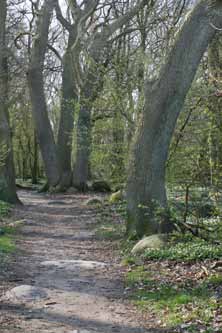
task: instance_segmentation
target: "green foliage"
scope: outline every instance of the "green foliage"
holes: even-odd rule
[[[7,216],[9,214],[11,206],[7,203],[3,201],[0,200],[0,218],[3,217]]]
[[[185,322],[200,321],[207,326],[210,323],[218,306],[215,291],[222,281],[222,277],[218,275],[213,275],[199,283],[198,280],[193,286],[194,282],[184,283],[170,282],[165,279],[164,276],[166,272],[161,272],[162,276],[157,280],[152,272],[148,267],[142,266],[132,267],[126,276],[126,287],[131,289],[130,297],[137,306],[142,310],[152,312],[161,319],[165,326],[176,326]],[[196,325],[190,324],[190,329]]]
[[[13,241],[12,236],[16,230],[15,226],[9,225],[5,224],[0,225],[0,261],[1,259],[2,254],[5,254],[10,253],[15,251],[15,245]],[[0,202],[0,219],[2,218],[6,218],[8,215],[10,211],[11,207],[8,203],[1,201]]]
[[[1,258],[1,253],[11,253],[15,251],[15,247],[16,248],[14,243],[10,235],[3,235],[5,236],[0,236],[0,256]]]
[[[146,251],[143,257],[147,259],[158,260],[165,260],[188,261],[192,261],[210,259],[220,259],[222,256],[222,244],[218,245],[210,243],[200,239],[193,239],[189,241],[183,241],[176,244],[169,245],[169,247],[162,249],[153,250],[151,249]]]
[[[5,161],[8,155],[9,151],[8,147],[6,143],[2,143],[0,147],[0,167],[2,167],[5,163]]]

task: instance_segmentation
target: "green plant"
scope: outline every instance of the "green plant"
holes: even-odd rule
[[[166,260],[187,261],[191,261],[209,259],[220,259],[222,256],[222,244],[218,245],[212,244],[200,239],[195,239],[197,240],[183,241],[176,244],[172,244],[165,248],[156,250],[151,249],[146,251],[144,255],[144,259],[161,260]]]
[[[221,278],[217,275],[213,275],[203,281],[189,281],[183,282],[171,281],[171,279],[167,278],[167,270],[159,272],[159,276],[158,279],[155,272],[150,271],[149,267],[143,266],[139,266],[135,267],[131,267],[126,276],[126,286],[131,289],[130,297],[134,304],[139,307],[142,311],[148,311],[154,313],[158,318],[162,318],[162,324],[172,327],[187,322],[191,333],[197,320],[202,322],[203,325],[209,325],[214,317],[215,311],[218,307],[217,300],[215,294],[215,288],[217,288],[221,282]]]
[[[7,216],[9,214],[10,208],[11,206],[7,203],[3,201],[0,201],[0,218],[3,217]]]
[[[15,251],[15,245],[11,237],[12,236],[6,235],[4,235],[0,237],[0,254],[1,252],[4,253],[10,253]]]

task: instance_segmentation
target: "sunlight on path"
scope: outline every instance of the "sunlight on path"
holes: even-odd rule
[[[86,195],[46,195],[21,191],[20,197],[25,206],[16,209],[16,218],[24,219],[25,223],[21,231],[21,236],[18,240],[18,247],[21,251],[17,260],[17,273],[21,282],[8,291],[2,299],[0,311],[7,317],[12,324],[11,328],[5,327],[0,328],[0,333],[15,333],[23,331],[25,333],[112,333],[116,332],[127,333],[140,333],[147,332],[140,327],[140,323],[136,319],[133,310],[124,300],[124,286],[121,280],[121,266],[113,261],[111,255],[113,251],[108,243],[96,239],[94,234],[93,227],[96,222],[96,212],[82,204],[90,197]]]

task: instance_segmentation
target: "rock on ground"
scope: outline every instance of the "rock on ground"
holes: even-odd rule
[[[28,285],[20,285],[8,291],[5,296],[7,297],[5,298],[10,300],[27,301],[33,301],[45,298],[47,298],[47,294],[45,290],[42,288],[40,288]]]
[[[133,253],[131,254],[138,254],[143,252],[147,249],[159,249],[165,246],[166,241],[165,236],[165,235],[160,234],[156,234],[144,238],[137,243],[133,248],[131,252]]]

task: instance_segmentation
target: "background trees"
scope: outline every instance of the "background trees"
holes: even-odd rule
[[[68,5],[60,1],[50,0],[35,2],[26,0],[9,3],[8,41],[11,50],[8,56],[9,65],[7,106],[10,114],[9,120],[13,135],[14,164],[17,178],[30,179],[34,183],[46,176],[49,187],[58,190],[65,190],[73,185],[84,192],[93,180],[107,180],[113,190],[125,187],[129,169],[128,192],[129,233],[136,231],[138,235],[156,232],[160,226],[152,216],[153,206],[167,207],[167,190],[181,186],[185,192],[193,186],[220,188],[221,165],[220,82],[221,51],[219,31],[215,28],[221,23],[219,2],[213,3],[208,10],[207,1],[200,1],[195,8],[192,1],[125,1],[71,1]],[[135,146],[134,156],[130,158],[132,141]],[[187,93],[196,72],[196,78],[186,99]],[[194,37],[194,29],[201,29],[201,34]],[[212,39],[209,52],[204,52]],[[137,130],[137,140],[132,140]],[[187,14],[191,9],[192,13],[187,19]],[[212,40],[217,31],[217,39]]]

